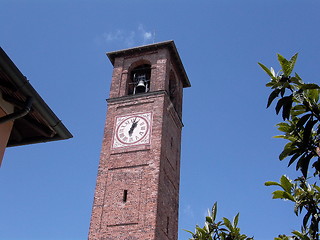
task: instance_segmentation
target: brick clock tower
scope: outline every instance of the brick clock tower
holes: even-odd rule
[[[89,232],[89,240],[177,240],[178,230],[178,216],[180,165],[180,154],[182,122],[182,104],[183,88],[191,86],[173,40],[154,44],[113,52],[107,54],[114,67],[108,104],[108,108],[101,154]]]

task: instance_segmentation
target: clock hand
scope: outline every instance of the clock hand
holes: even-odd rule
[[[137,126],[139,119],[137,122],[135,118],[134,122],[133,122],[131,127],[130,128],[128,132],[130,137],[131,137],[134,130]]]

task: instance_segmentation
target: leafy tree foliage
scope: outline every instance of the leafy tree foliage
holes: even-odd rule
[[[273,198],[288,200],[294,202],[294,213],[298,215],[304,212],[303,222],[301,228],[301,232],[297,231],[292,232],[293,236],[279,235],[275,240],[288,239],[319,240],[319,234],[320,210],[319,206],[320,198],[320,189],[317,185],[317,181],[320,176],[320,150],[319,146],[320,140],[320,107],[319,100],[320,88],[317,84],[311,83],[304,83],[300,76],[296,73],[292,75],[298,54],[295,54],[289,61],[278,53],[278,60],[282,69],[276,74],[273,68],[268,69],[267,67],[260,63],[259,64],[269,76],[272,79],[265,85],[273,90],[268,99],[267,108],[277,99],[275,109],[277,114],[281,113],[284,122],[277,124],[278,129],[283,134],[275,137],[288,140],[288,142],[279,156],[280,161],[288,157],[289,158],[288,167],[296,161],[296,170],[301,172],[302,176],[294,180],[291,180],[285,176],[280,177],[280,182],[265,182],[266,186],[274,185],[283,188],[273,192]],[[311,167],[313,170],[313,175],[309,176],[309,171]],[[315,181],[311,185],[309,181]]]
[[[292,239],[296,240],[300,239],[307,240],[314,240],[319,239],[319,223],[320,211],[319,207],[320,199],[320,188],[315,184],[310,184],[306,181],[304,177],[300,177],[293,181],[286,176],[282,176],[279,183],[277,182],[266,182],[265,185],[270,186],[274,185],[279,186],[283,189],[281,190],[277,190],[273,192],[273,199],[281,199],[288,200],[294,202],[294,212],[297,216],[302,213],[303,209],[306,212],[303,221],[302,228],[301,232],[297,231],[293,231],[294,236],[290,238],[285,235],[281,235],[275,240],[281,240]]]
[[[296,161],[296,170],[300,170],[306,179],[311,159],[315,159],[312,166],[315,170],[314,175],[319,175],[320,167],[319,149],[320,121],[320,110],[318,102],[319,100],[320,87],[316,84],[307,84],[303,82],[299,75],[295,72],[294,76],[290,76],[293,70],[297,57],[297,53],[289,60],[278,54],[278,59],[282,69],[276,74],[272,67],[270,70],[260,63],[259,64],[271,78],[270,82],[265,85],[273,90],[272,91],[268,99],[267,107],[269,107],[274,100],[278,99],[275,109],[277,114],[282,113],[282,117],[285,122],[277,124],[278,128],[283,134],[275,137],[290,140],[285,146],[279,157],[280,161],[290,156],[288,167]]]
[[[217,202],[213,206],[211,211],[208,211],[208,216],[206,217],[205,224],[203,228],[196,226],[195,232],[187,231],[193,236],[188,240],[249,240],[254,239],[248,237],[245,235],[240,233],[240,228],[236,225],[238,225],[239,213],[235,216],[232,222],[228,219],[224,217],[222,221],[216,221],[217,209]]]
[[[296,53],[289,61],[278,53],[278,60],[282,69],[276,73],[273,68],[267,68],[264,64],[258,63],[269,76],[271,80],[265,85],[271,88],[272,91],[268,98],[267,105],[267,109],[276,100],[275,110],[277,115],[281,113],[283,121],[277,124],[278,129],[282,134],[274,137],[288,140],[279,156],[280,161],[289,158],[288,167],[296,162],[296,170],[301,172],[301,176],[294,180],[289,179],[287,176],[283,175],[278,182],[270,181],[265,183],[266,186],[276,186],[281,188],[273,192],[273,199],[279,199],[288,200],[294,203],[294,208],[293,210],[296,215],[304,214],[300,232],[296,230],[292,232],[293,236],[280,235],[274,240],[319,240],[319,233],[320,211],[319,205],[320,201],[320,187],[317,185],[320,175],[320,107],[319,100],[320,88],[317,84],[311,83],[304,83],[300,76],[296,73],[292,74],[298,55]],[[192,236],[191,240],[249,240],[254,239],[240,233],[240,229],[237,227],[238,223],[239,214],[237,214],[232,222],[226,218],[216,223],[217,204],[216,202],[211,211],[207,217],[203,228],[196,226],[195,233],[188,231]],[[312,169],[313,174],[309,174]]]

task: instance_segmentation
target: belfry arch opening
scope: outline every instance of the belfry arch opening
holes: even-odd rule
[[[151,65],[149,64],[142,64],[132,69],[129,76],[128,87],[128,95],[134,95],[139,94],[146,93],[150,91],[150,87],[151,69]]]
[[[175,75],[173,71],[171,71],[169,77],[169,96],[172,103],[174,107],[178,113],[179,114],[180,114],[179,101],[179,91],[177,81]]]

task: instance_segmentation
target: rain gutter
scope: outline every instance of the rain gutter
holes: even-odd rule
[[[57,117],[32,86],[26,78],[19,70],[7,55],[0,46],[0,60],[2,61],[1,66],[9,77],[10,77],[17,88],[20,91],[27,97],[32,97],[33,101],[33,106],[32,104],[33,109],[37,110],[44,118],[50,127],[63,139],[67,139],[73,137],[71,133],[68,130]]]
[[[33,98],[32,97],[28,97],[26,101],[25,107],[22,109],[18,111],[2,117],[0,119],[0,124],[2,124],[6,122],[15,120],[22,117],[26,115],[30,112],[33,100]]]

